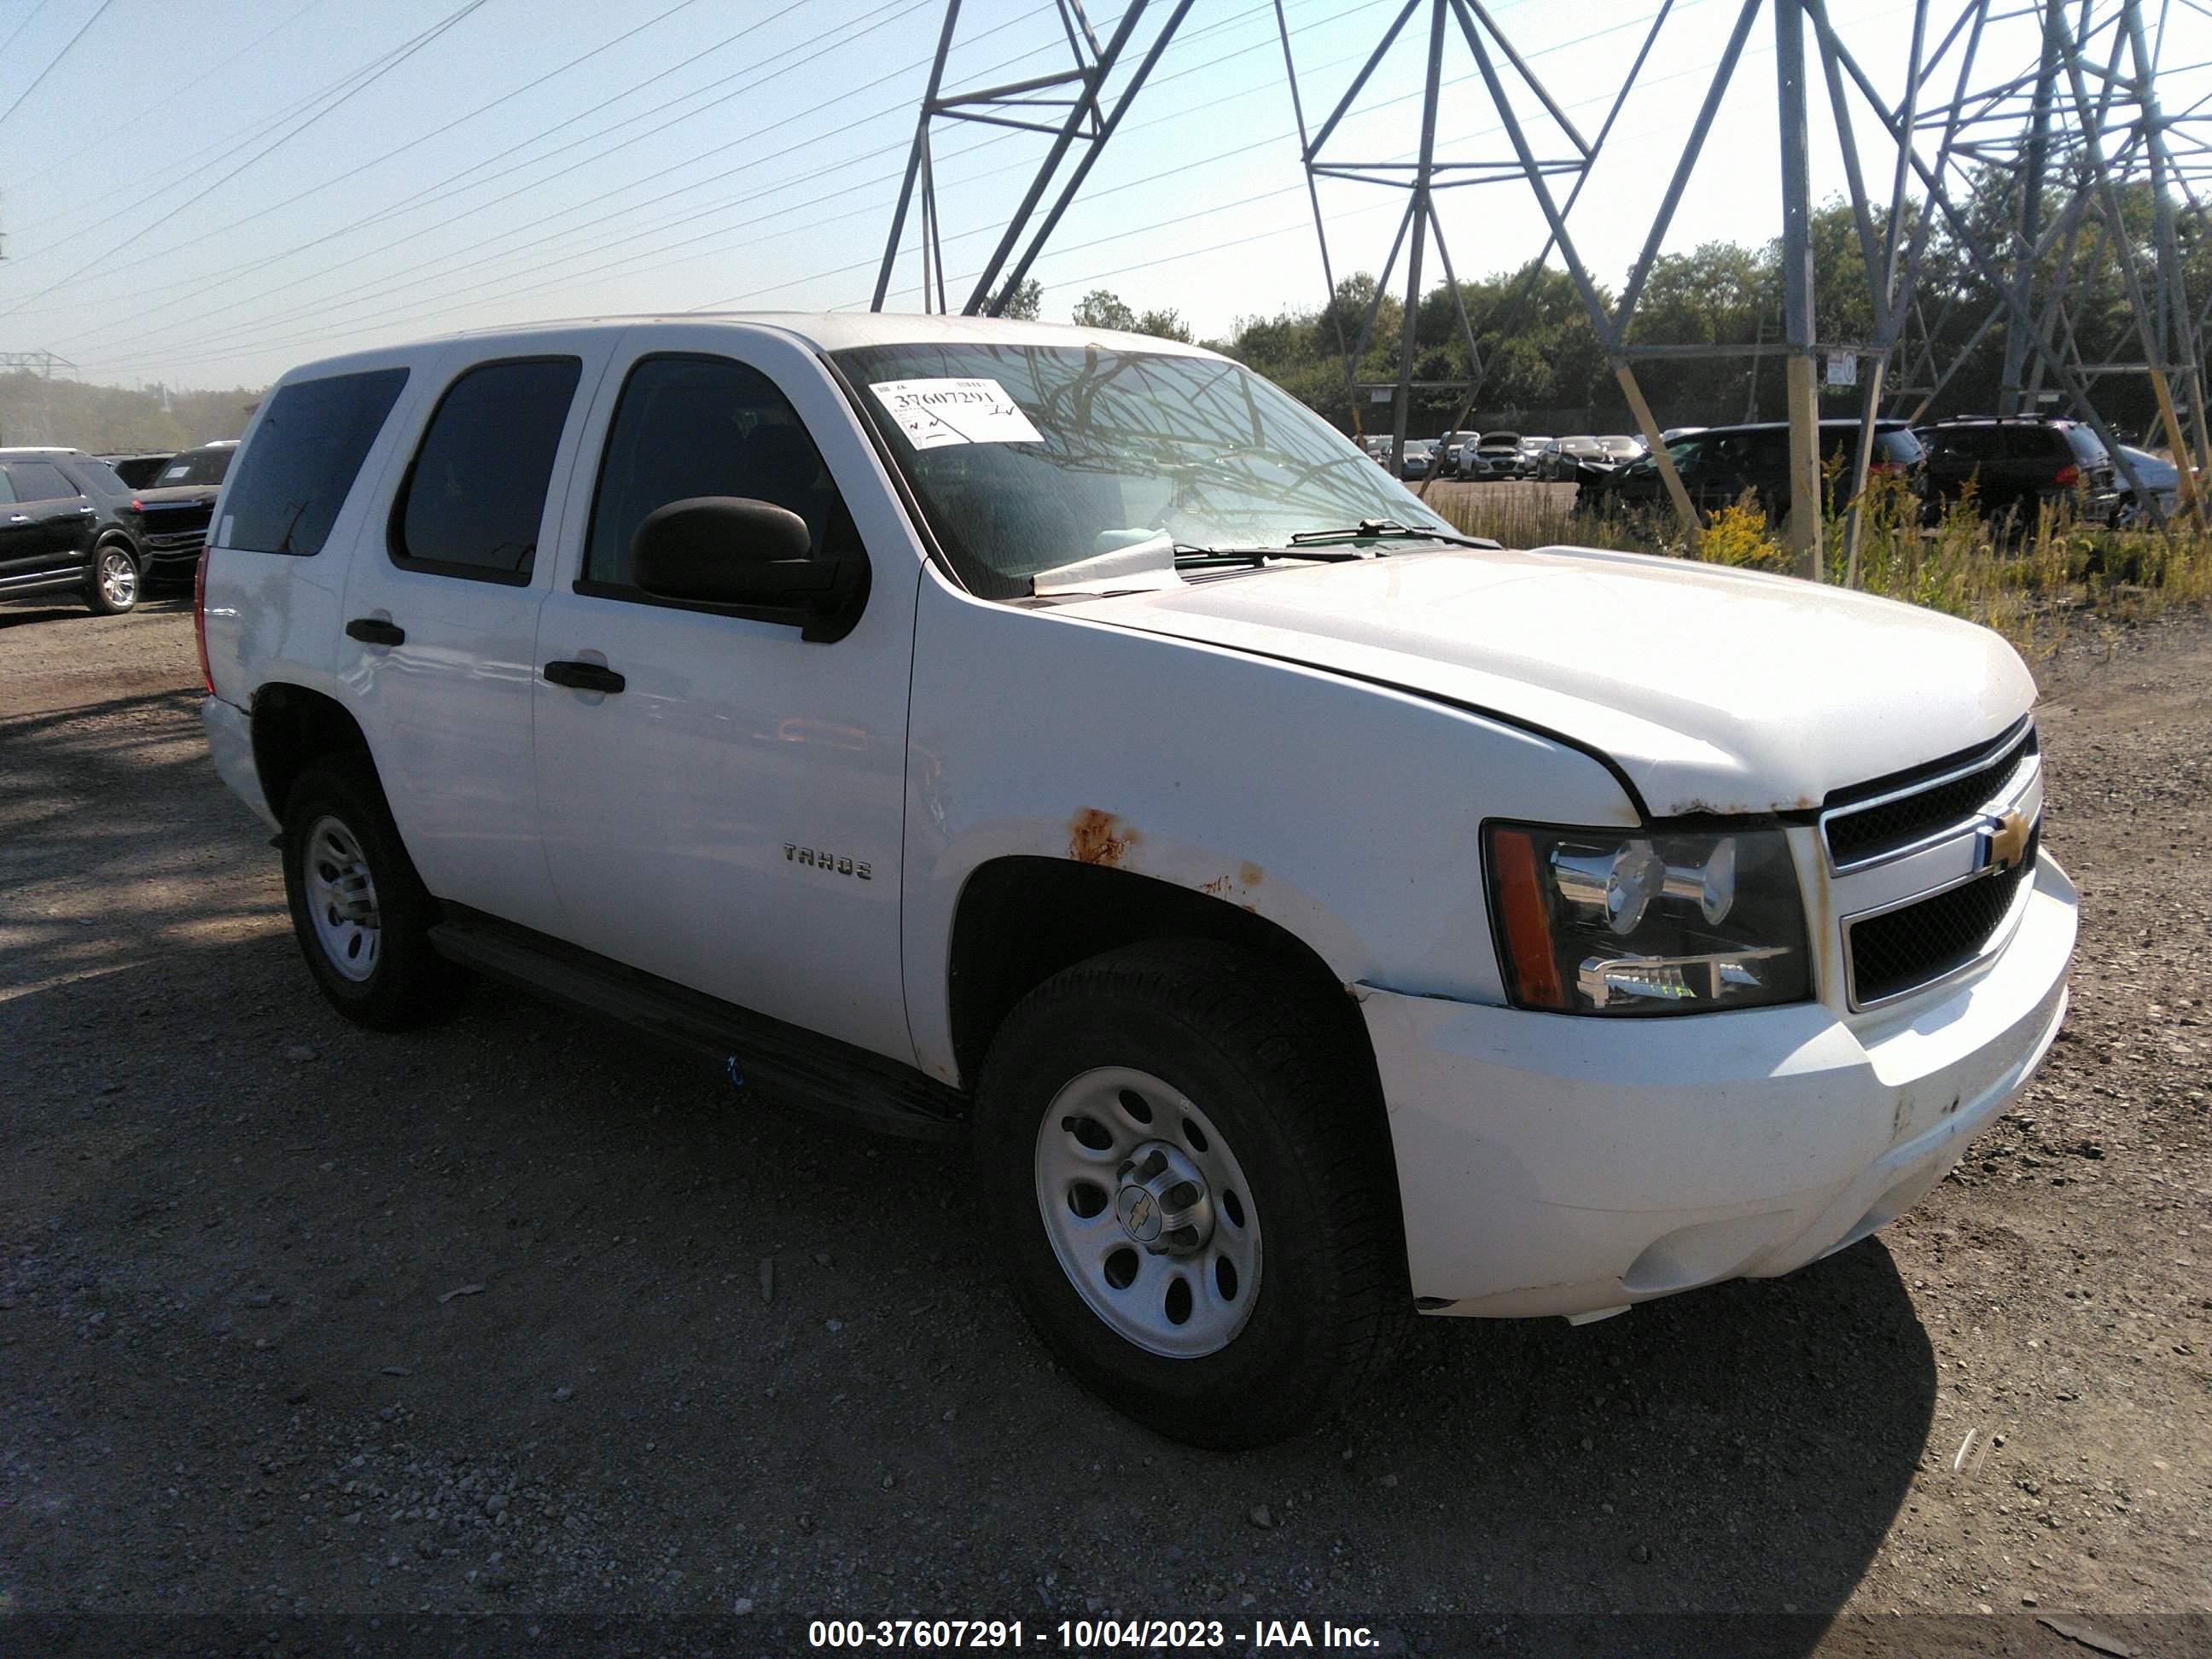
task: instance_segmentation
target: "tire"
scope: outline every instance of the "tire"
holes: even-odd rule
[[[312,977],[332,1007],[349,1020],[372,1029],[394,1030],[427,1023],[449,1008],[460,975],[431,945],[428,929],[439,920],[439,906],[421,882],[393,823],[372,764],[365,756],[351,753],[313,762],[301,774],[286,799],[281,841],[285,884],[295,933]]]
[[[1004,1021],[984,1066],[975,1112],[979,1180],[1017,1297],[1040,1335],[1079,1382],[1125,1413],[1170,1438],[1224,1451],[1264,1446],[1297,1434],[1361,1387],[1382,1362],[1409,1310],[1400,1206],[1380,1103],[1367,1060],[1341,1036],[1341,1014],[1285,986],[1279,964],[1248,952],[1194,941],[1164,941],[1120,949],[1066,970],[1030,993]]]
[[[143,586],[144,575],[132,548],[119,541],[108,541],[96,546],[85,581],[84,596],[87,605],[96,614],[105,616],[123,615],[135,608]]]

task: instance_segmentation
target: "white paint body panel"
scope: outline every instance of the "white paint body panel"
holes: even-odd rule
[[[909,659],[921,559],[865,435],[817,360],[782,334],[710,325],[641,330],[623,340],[587,426],[568,489],[556,583],[542,611],[537,660],[600,661],[628,678],[619,696],[581,691],[535,679],[538,823],[570,940],[635,968],[894,1058],[911,1060],[899,955],[901,838]],[[854,633],[831,644],[806,643],[793,626],[576,593],[599,456],[623,380],[638,356],[667,351],[726,356],[766,373],[801,415],[872,554],[870,601]],[[799,863],[786,846],[826,850],[870,868],[868,879]]]
[[[1806,823],[1790,830],[1815,956],[1816,1001],[1658,1021],[1540,1015],[1507,1008],[1484,896],[1480,837],[1486,818],[1632,828],[1649,813],[1782,811],[1995,738],[2033,704],[2033,683],[1996,636],[1947,617],[1777,579],[1587,550],[1402,554],[1361,563],[1273,568],[1159,592],[1039,606],[978,601],[939,570],[819,352],[869,342],[967,337],[1082,343],[1092,331],[936,318],[609,319],[337,359],[291,379],[404,363],[414,371],[321,555],[301,560],[216,549],[209,560],[210,738],[226,780],[257,801],[247,709],[262,687],[286,682],[335,697],[362,723],[404,837],[434,890],[956,1082],[949,954],[963,889],[994,859],[1073,857],[1087,825],[1112,843],[1107,863],[1253,912],[1304,941],[1359,1001],[1385,1089],[1415,1291],[1468,1313],[1583,1315],[1735,1274],[1782,1272],[1872,1229],[1919,1194],[2027,1079],[2063,1014],[2074,892],[2047,855],[2002,944],[1971,969],[1888,1008],[1856,1013],[1842,989],[1840,922],[1969,856],[1954,846],[1835,876]],[[626,366],[646,350],[719,352],[768,371],[805,417],[869,549],[872,593],[854,632],[828,646],[775,625],[573,592],[603,439]],[[586,359],[530,586],[505,588],[397,570],[382,547],[391,497],[435,398],[464,364],[559,350]],[[564,656],[606,661],[629,680],[616,696],[550,686],[541,665]],[[410,640],[387,653],[343,638],[348,617],[388,614]],[[871,864],[869,883],[786,860],[790,842]]]

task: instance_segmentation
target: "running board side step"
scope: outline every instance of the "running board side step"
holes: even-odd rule
[[[446,920],[430,929],[430,942],[448,960],[559,1005],[623,1023],[660,1040],[728,1065],[735,1081],[760,1084],[773,1096],[847,1124],[911,1139],[951,1141],[966,1138],[968,1097],[908,1066],[703,994],[491,916],[448,903]]]

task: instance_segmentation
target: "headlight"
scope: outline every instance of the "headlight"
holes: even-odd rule
[[[1725,834],[1639,835],[1613,831],[1500,824],[1488,830],[1486,864],[1509,994],[1519,1006],[1569,1012],[1641,1015],[1688,1012],[1798,1001],[1811,994],[1802,906],[1795,867],[1783,830],[1765,829]]]

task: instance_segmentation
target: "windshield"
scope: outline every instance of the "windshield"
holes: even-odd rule
[[[1078,347],[945,343],[856,348],[835,354],[908,479],[938,538],[970,591],[995,599],[1025,593],[1033,576],[1158,536],[1192,548],[1285,548],[1294,535],[1388,519],[1419,532],[1455,532],[1343,436],[1285,393],[1237,364],[1202,357]]]
[[[222,483],[234,452],[234,447],[196,449],[178,455],[164,468],[151,488],[166,488]]]

